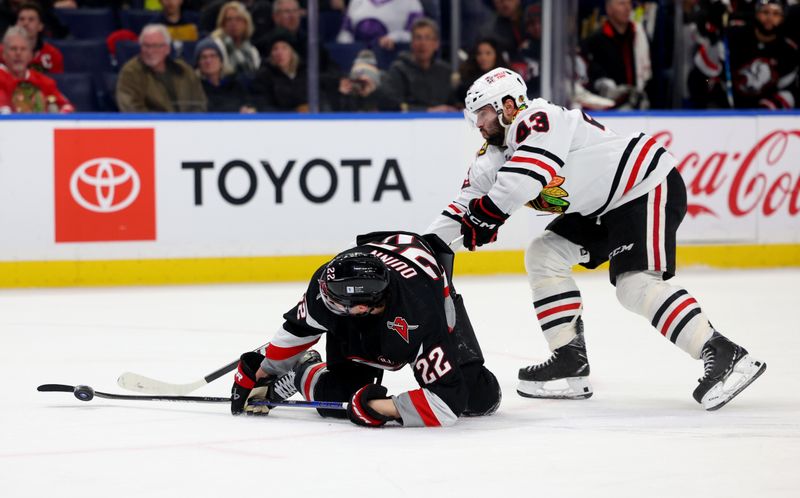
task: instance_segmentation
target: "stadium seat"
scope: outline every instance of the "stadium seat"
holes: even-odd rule
[[[112,9],[108,8],[80,8],[76,9],[54,9],[55,14],[62,23],[68,27],[73,38],[82,40],[89,39],[103,38],[113,31],[117,28],[116,18]]]
[[[343,16],[342,12],[333,10],[320,12],[319,23],[319,31],[320,41],[323,43],[335,42],[343,21]]]
[[[349,71],[358,52],[366,48],[365,44],[356,42],[356,43],[341,44],[337,43],[326,43],[324,46],[332,60],[337,64],[340,69],[345,72]]]
[[[64,65],[65,72],[99,72],[111,69],[111,65],[110,56],[104,39],[84,40],[48,40],[63,53]]]
[[[74,72],[68,73],[49,74],[55,80],[59,89],[72,103],[78,112],[89,112],[96,111],[94,86],[92,79],[92,74],[87,72]]]
[[[113,72],[96,73],[94,78],[95,86],[95,90],[96,106],[98,111],[107,112],[118,112],[115,95],[116,91],[117,73]]]
[[[116,43],[116,55],[117,67],[120,68],[128,61],[138,55],[140,51],[140,47],[139,42],[127,40],[121,40]]]
[[[159,13],[154,11],[141,9],[125,9],[120,11],[120,17],[121,27],[124,29],[128,29],[134,32],[138,35],[143,27],[148,24],[156,21],[159,17]]]
[[[391,64],[401,52],[410,50],[410,44],[404,43],[397,43],[394,50],[387,50],[377,46],[373,49],[375,53],[379,70],[387,70],[391,65]]]
[[[177,41],[173,41],[172,46],[172,55],[177,58],[181,59],[190,65],[193,65],[194,59],[194,54],[197,43],[196,41],[185,41],[181,42]]]

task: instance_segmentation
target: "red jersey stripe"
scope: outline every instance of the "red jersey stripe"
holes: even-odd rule
[[[647,154],[652,146],[656,143],[654,138],[650,137],[645,144],[638,156],[636,160],[623,193],[623,195],[629,191],[633,186],[635,182],[638,175],[639,170]]]
[[[527,163],[536,165],[540,167],[546,171],[551,177],[551,179],[556,176],[555,170],[549,165],[537,159],[528,157],[516,156],[512,156],[509,162],[523,163]]]
[[[435,415],[428,402],[422,389],[407,392],[414,406],[422,419],[425,426],[432,427],[437,427],[441,425],[438,419]]]
[[[689,296],[686,300],[676,307],[667,319],[662,327],[661,332],[663,336],[667,337],[667,333],[671,324],[680,313],[684,309],[688,306],[692,304],[696,304],[696,300]]]
[[[316,339],[308,343],[297,346],[285,348],[270,343],[267,347],[265,355],[269,359],[278,361],[288,359],[306,350],[319,341],[319,338]]]

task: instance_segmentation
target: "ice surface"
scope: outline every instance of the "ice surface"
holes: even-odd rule
[[[800,270],[750,271],[683,270],[677,280],[694,294],[717,328],[769,365],[764,375],[720,412],[707,413],[690,397],[703,368],[654,331],[645,320],[622,309],[604,273],[577,275],[584,296],[586,333],[595,395],[587,401],[526,400],[515,393],[517,368],[550,355],[535,321],[525,277],[457,278],[488,361],[505,391],[502,406],[495,416],[462,420],[448,429],[360,428],[347,422],[322,419],[308,409],[276,409],[266,418],[231,417],[227,405],[116,401],[97,399],[86,404],[65,393],[37,393],[35,387],[43,383],[88,384],[101,391],[122,392],[114,381],[126,369],[169,382],[192,382],[224,365],[244,351],[266,342],[302,293],[303,284],[0,291],[0,497],[121,497],[376,496],[677,497],[796,497],[800,488],[800,328],[797,323]],[[393,393],[413,386],[412,373],[407,369],[384,376]],[[230,374],[195,393],[227,396]]]

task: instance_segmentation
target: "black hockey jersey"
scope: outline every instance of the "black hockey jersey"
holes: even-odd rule
[[[410,364],[420,388],[392,397],[405,426],[438,426],[451,425],[465,408],[468,392],[458,364],[452,333],[455,314],[446,275],[428,243],[415,233],[381,233],[359,237],[358,245],[341,253],[366,252],[378,256],[391,271],[385,310],[382,314],[363,317],[342,317],[331,313],[321,300],[318,280],[326,265],[315,272],[303,297],[297,305],[284,315],[285,322],[270,342],[262,368],[269,373],[280,375],[290,370],[297,362],[302,354],[326,334],[326,357],[329,369],[338,362],[355,362],[386,370],[398,370]]]

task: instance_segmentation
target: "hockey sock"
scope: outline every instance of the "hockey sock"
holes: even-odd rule
[[[526,252],[525,263],[533,298],[535,311],[544,335],[552,351],[569,343],[576,335],[576,322],[582,311],[582,299],[576,283],[571,275],[573,265],[587,261],[588,254],[579,246],[552,232],[547,231],[532,241]]]
[[[699,359],[702,348],[713,333],[713,329],[698,303],[686,290],[679,286],[670,284],[663,280],[660,275],[654,272],[627,272],[617,277],[617,298],[625,308],[646,318],[657,331],[695,359]]]

